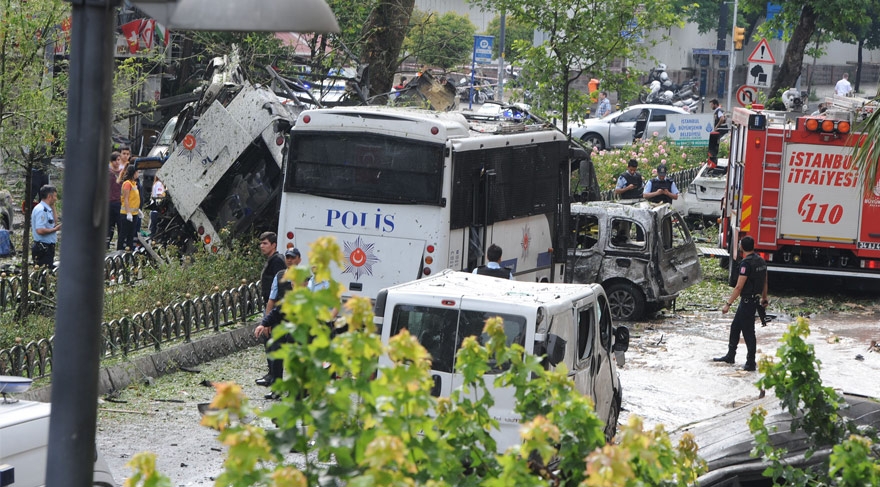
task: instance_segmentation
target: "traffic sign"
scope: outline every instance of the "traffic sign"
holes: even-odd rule
[[[744,107],[748,106],[757,101],[757,88],[753,86],[744,85],[740,86],[736,93],[736,99],[739,104]]]
[[[473,58],[476,63],[489,63],[492,61],[493,53],[493,36],[488,36],[474,35],[474,43]]]
[[[749,57],[747,62],[754,63],[776,64],[776,62],[772,52],[766,39],[763,37]]]
[[[769,88],[771,84],[773,69],[774,66],[770,64],[760,63],[750,63],[748,72],[746,74],[746,79],[748,84],[757,88]]]

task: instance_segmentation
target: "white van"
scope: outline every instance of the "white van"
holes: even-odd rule
[[[12,376],[0,376],[0,486],[10,485],[14,487],[41,487],[45,485],[48,450],[49,427],[51,404],[16,399],[10,395],[24,392],[31,386],[31,379]],[[115,487],[116,484],[103,457],[96,449],[92,487]]]
[[[552,368],[564,363],[577,389],[594,400],[597,416],[606,423],[605,432],[608,439],[614,435],[621,406],[622,390],[612,352],[616,350],[619,360],[628,347],[629,333],[625,327],[613,328],[609,303],[601,286],[597,284],[560,284],[521,282],[447,270],[435,275],[384,289],[378,295],[375,306],[375,321],[384,343],[404,329],[408,330],[432,356],[433,395],[446,398],[464,379],[453,370],[457,351],[466,337],[482,335],[485,319],[497,316],[503,318],[508,344],[516,343],[524,347],[527,353],[546,356],[547,367]],[[495,398],[495,405],[489,412],[499,423],[501,431],[494,434],[500,452],[521,442],[513,388],[494,388],[494,374],[487,374],[486,383]],[[381,365],[390,366],[389,358],[380,359]]]

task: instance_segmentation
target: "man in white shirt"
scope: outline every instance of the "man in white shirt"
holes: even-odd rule
[[[848,80],[848,73],[844,73],[841,80],[838,81],[835,86],[835,94],[839,96],[851,96],[853,90],[851,84]]]

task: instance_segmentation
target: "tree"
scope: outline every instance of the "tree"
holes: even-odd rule
[[[537,48],[524,41],[515,42],[517,54],[522,58],[525,77],[530,83],[536,83],[540,105],[535,107],[539,113],[561,112],[563,130],[567,131],[569,114],[585,111],[590,99],[579,91],[571,90],[573,84],[585,74],[604,80],[606,89],[609,84],[631,90],[635,81],[631,73],[622,74],[613,70],[614,61],[646,57],[648,48],[657,42],[646,39],[645,32],[664,29],[680,23],[668,2],[642,2],[638,0],[604,1],[574,0],[473,0],[485,10],[506,11],[507,18],[524,23],[533,22],[536,29],[544,33],[546,39]]]
[[[857,19],[868,16],[876,16],[877,12],[872,10],[870,3],[859,0],[787,0],[775,3],[781,5],[781,11],[770,20],[758,27],[758,33],[767,37],[781,30],[783,34],[783,39],[788,42],[784,58],[779,71],[774,77],[770,92],[774,94],[785,88],[794,86],[803,69],[803,59],[809,43],[817,29],[822,31],[835,38],[847,36],[853,22]],[[762,0],[745,0],[741,5],[745,14],[764,13],[766,8],[766,2]]]
[[[414,7],[414,0],[378,0],[363,27],[363,36],[365,40],[360,57],[361,64],[366,65],[368,70],[367,92],[372,95],[378,95],[374,102],[382,105],[387,99],[387,95],[393,84],[394,77],[400,62],[400,53]]]
[[[412,13],[411,27],[403,45],[404,50],[408,56],[412,56],[418,59],[420,63],[446,70],[467,61],[470,55],[473,44],[473,38],[476,28],[467,16],[449,12],[439,16],[435,13],[428,13],[417,10]]]
[[[532,22],[524,22],[521,20],[510,17],[505,17],[505,36],[504,57],[507,62],[514,62],[516,59],[513,47],[515,41],[523,41],[531,43],[533,39],[535,28]],[[500,16],[496,16],[489,23],[486,30],[487,35],[492,35],[497,40],[493,46],[493,55],[498,58],[500,46]]]
[[[32,170],[40,163],[62,153],[66,130],[66,101],[61,94],[67,85],[66,72],[53,73],[54,49],[57,41],[63,41],[62,22],[70,16],[67,3],[60,0],[4,0],[0,5],[0,104],[0,143],[4,163],[25,174],[25,203],[33,200],[30,188]],[[23,320],[29,311],[29,287],[30,211],[24,211],[25,221],[22,242],[22,279],[19,318]]]

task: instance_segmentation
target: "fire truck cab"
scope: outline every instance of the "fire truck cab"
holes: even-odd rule
[[[853,132],[857,111],[833,106],[820,117],[765,111],[758,105],[751,109],[735,108],[732,117],[731,144],[726,194],[722,202],[720,247],[728,250],[731,282],[736,278],[735,273],[739,239],[750,234],[756,241],[755,250],[767,261],[770,272],[812,274],[842,278],[880,278],[880,185],[874,185],[874,190],[866,195],[862,178],[864,173],[852,163],[853,148],[865,141],[864,135]]]

